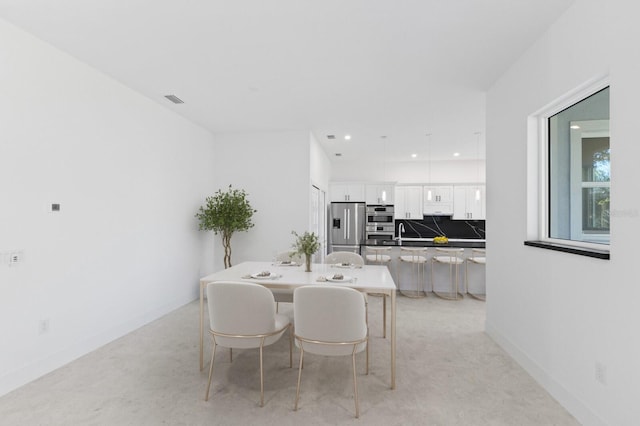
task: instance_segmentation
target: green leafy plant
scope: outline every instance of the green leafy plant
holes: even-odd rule
[[[318,236],[314,233],[305,232],[301,235],[299,235],[294,231],[291,233],[297,238],[292,246],[296,254],[301,254],[305,255],[306,263],[306,271],[309,272],[311,271],[311,256],[319,250],[320,244]]]
[[[224,259],[225,268],[231,267],[231,237],[235,232],[246,231],[253,227],[252,219],[253,215],[257,210],[253,209],[247,199],[247,195],[244,190],[234,189],[230,184],[226,193],[219,189],[212,197],[207,197],[205,206],[201,206],[195,216],[199,221],[199,230],[212,230],[216,235],[221,234],[223,247],[225,252]]]

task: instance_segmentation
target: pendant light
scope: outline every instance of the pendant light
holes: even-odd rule
[[[380,136],[383,141],[383,177],[385,181],[385,185],[386,183],[387,176],[386,167],[386,136]],[[383,189],[381,195],[382,204],[386,204],[387,194],[386,195],[386,190],[383,186]]]
[[[476,159],[477,165],[476,163],[477,175],[477,184],[479,185],[480,181],[480,165],[479,146],[480,144],[481,132],[476,132],[475,135],[477,136],[476,141]],[[475,193],[475,197],[476,201],[480,201],[481,197],[481,193],[480,188],[479,186],[476,189]]]
[[[426,134],[427,138],[428,152],[428,179],[429,185],[431,185],[431,170],[432,166],[431,151],[431,133],[427,133],[429,134]],[[432,201],[432,190],[430,186],[428,190],[427,193],[427,201]]]

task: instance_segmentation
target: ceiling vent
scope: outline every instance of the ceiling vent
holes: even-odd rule
[[[165,95],[164,97],[166,98],[175,104],[182,104],[185,102],[181,100],[181,99],[174,95]]]
[[[336,158],[337,157],[341,157],[342,155],[342,153],[335,153]]]
[[[335,135],[327,135],[327,139],[331,140],[335,140],[336,139]]]

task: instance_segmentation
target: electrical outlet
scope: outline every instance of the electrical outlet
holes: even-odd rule
[[[50,329],[50,325],[48,317],[47,319],[43,319],[39,321],[38,327],[38,331],[39,335],[43,335],[48,333]]]
[[[595,361],[595,380],[604,385],[608,384],[607,383],[606,370],[606,366],[600,362]]]
[[[13,266],[18,264],[22,262],[22,260],[23,256],[21,251],[14,251],[9,254],[9,266]]]

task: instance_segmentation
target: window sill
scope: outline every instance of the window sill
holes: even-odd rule
[[[568,253],[601,259],[608,260],[610,259],[610,254],[609,250],[601,250],[567,245],[542,241],[525,241],[523,245]]]

